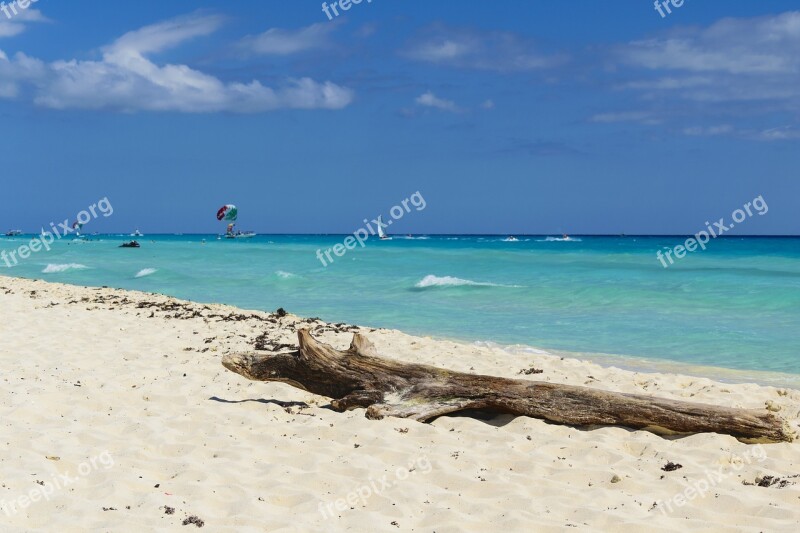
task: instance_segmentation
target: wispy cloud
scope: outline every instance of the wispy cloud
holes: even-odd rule
[[[483,32],[467,29],[451,28],[438,25],[425,30],[413,40],[403,53],[407,58],[449,67],[508,72],[542,69],[562,64],[567,58],[561,54],[550,54],[539,49],[533,42],[514,33],[497,31]]]
[[[455,113],[461,111],[454,101],[443,99],[436,96],[430,91],[429,91],[415,98],[415,101],[418,105],[435,108],[441,110]]]
[[[564,156],[584,156],[584,152],[562,141],[541,139],[534,140],[520,139],[511,139],[509,146],[500,150],[501,153],[521,153],[533,156],[541,157]]]
[[[621,63],[651,71],[649,78],[628,83],[625,88],[648,92],[650,97],[668,94],[669,97],[714,103],[737,101],[763,101],[782,102],[787,108],[800,109],[800,12],[794,11],[777,15],[744,19],[726,18],[706,27],[679,28],[660,37],[630,42],[616,50]]]
[[[728,135],[734,133],[735,129],[730,125],[719,125],[715,126],[706,126],[708,127],[696,126],[683,129],[683,134],[690,136],[713,136]]]
[[[49,20],[38,10],[29,8],[25,10],[18,10],[17,14],[10,19],[0,12],[0,38],[7,37],[13,37],[25,31],[29,23],[38,22],[48,22]]]
[[[756,133],[754,137],[755,139],[765,141],[778,141],[795,140],[800,139],[800,130],[792,125],[785,126],[764,130]]]
[[[10,59],[0,51],[0,79],[4,80],[0,90],[0,97],[10,98],[19,96],[23,85],[33,87],[33,100],[36,105],[57,109],[105,109],[130,112],[137,111],[218,112],[257,113],[283,108],[310,109],[337,109],[347,106],[353,99],[353,91],[330,82],[318,82],[309,78],[289,79],[279,88],[266,87],[256,80],[246,83],[234,82],[226,83],[215,77],[181,64],[156,64],[146,56],[213,33],[222,23],[221,16],[194,14],[157,23],[128,33],[102,49],[102,61],[64,60],[47,63],[20,53]]]
[[[660,124],[661,120],[657,118],[650,112],[632,111],[625,111],[623,112],[612,112],[596,114],[590,118],[590,122],[601,123],[609,123],[632,122],[648,125],[653,125]]]
[[[241,47],[258,54],[265,55],[288,55],[310,50],[323,48],[329,45],[329,35],[337,25],[336,23],[325,22],[315,24],[294,30],[275,28],[270,29],[258,35],[245,37],[240,43]]]
[[[791,125],[776,127],[765,129],[737,128],[731,125],[725,124],[714,126],[696,126],[683,129],[683,133],[688,136],[695,136],[712,137],[723,136],[753,141],[769,142],[790,141],[800,140],[800,129]]]

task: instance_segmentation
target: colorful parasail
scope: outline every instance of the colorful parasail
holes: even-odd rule
[[[235,205],[227,204],[219,209],[216,216],[218,221],[227,221],[236,222],[238,215],[238,210]]]

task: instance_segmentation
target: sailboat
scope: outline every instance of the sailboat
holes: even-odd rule
[[[382,224],[382,218],[380,215],[378,218],[378,235],[380,240],[391,240],[391,237],[390,237],[384,232]]]
[[[81,232],[84,225],[76,220],[72,226],[74,233],[75,231],[75,236],[71,242],[85,242],[89,240],[88,237],[84,236]]]

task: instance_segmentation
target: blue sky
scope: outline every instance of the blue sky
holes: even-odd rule
[[[95,231],[216,232],[222,229],[213,216],[220,204],[235,203],[240,209],[240,227],[264,232],[349,233],[419,190],[428,204],[425,210],[405,217],[392,229],[404,233],[695,233],[761,194],[770,207],[767,215],[754,217],[733,231],[742,234],[800,234],[800,12],[792,1],[708,2],[689,0],[662,19],[650,1],[425,2],[421,0],[366,0],[329,21],[317,1],[129,2],[40,0],[9,18],[0,12],[0,171],[4,203],[0,228],[19,227],[31,231],[73,215],[105,196],[111,200],[115,214],[94,224]]]

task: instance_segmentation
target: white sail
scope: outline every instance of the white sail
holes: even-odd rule
[[[378,235],[380,239],[386,239],[387,237],[383,230],[382,223],[382,218],[383,217],[379,216],[377,221],[378,223]]]

